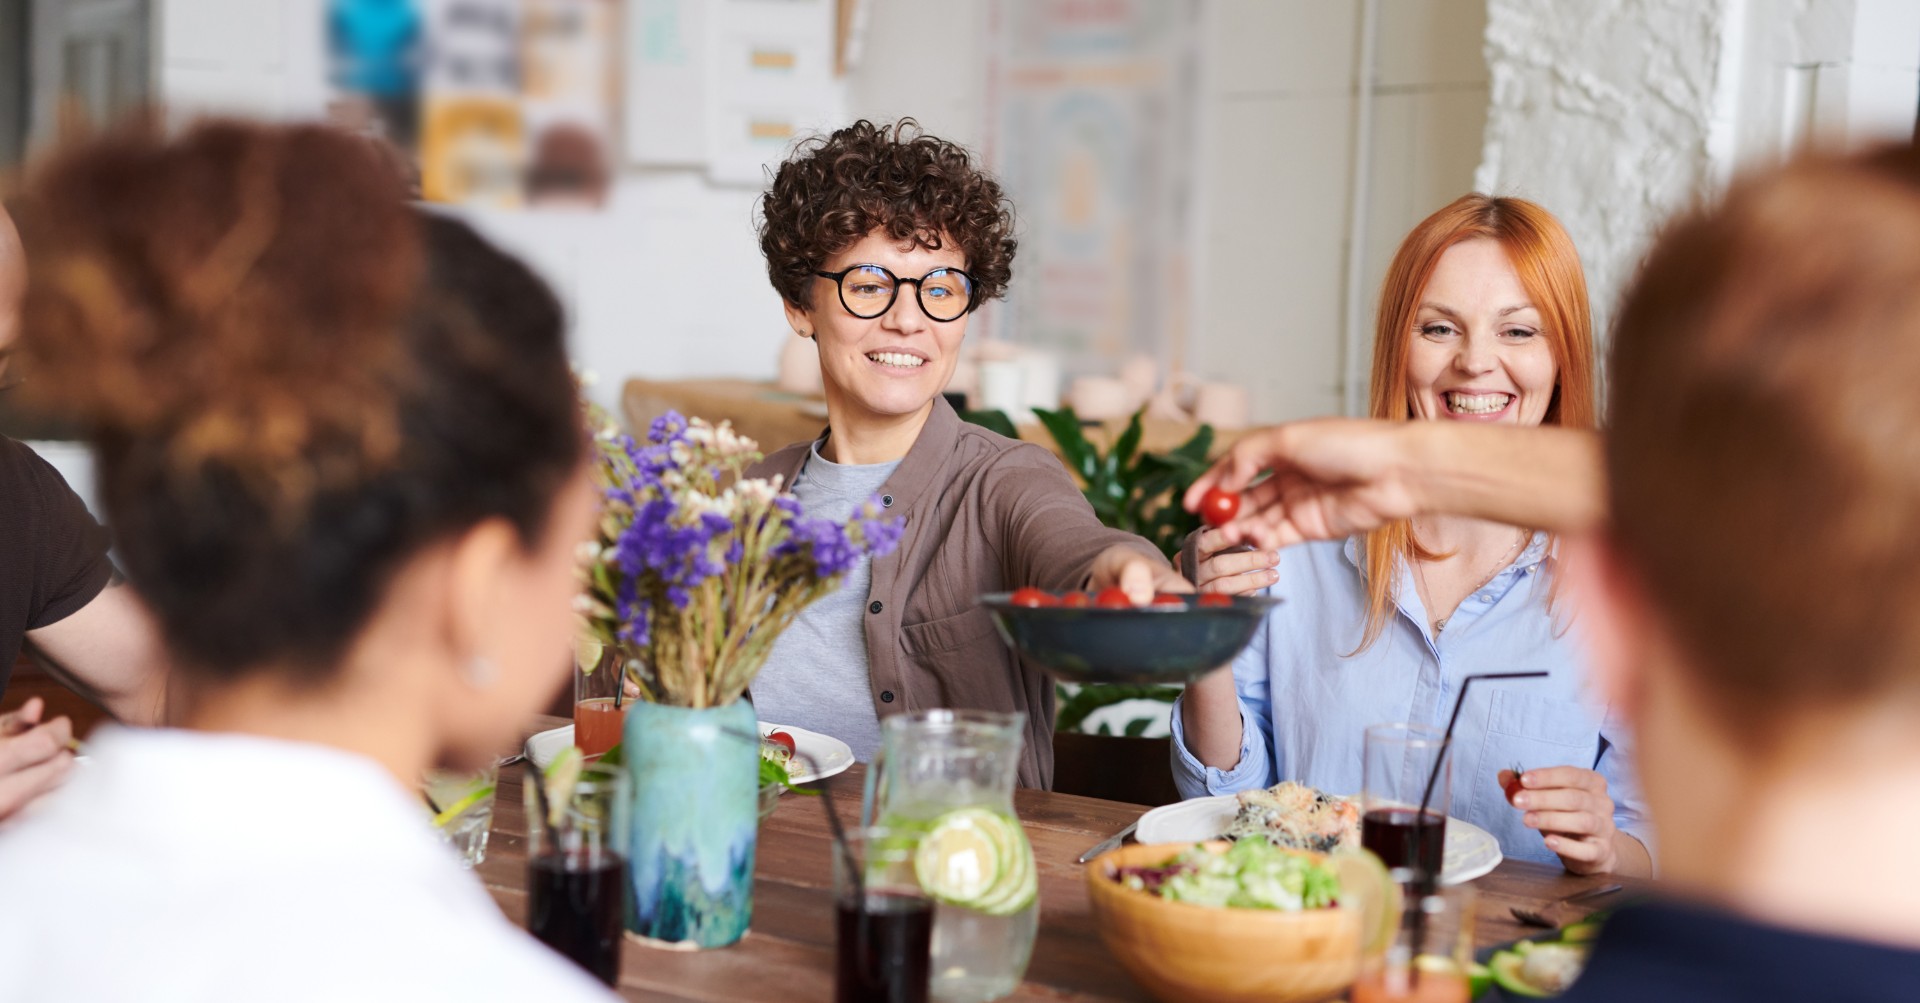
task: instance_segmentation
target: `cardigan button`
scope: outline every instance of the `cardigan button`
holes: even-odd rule
[[[875,614],[880,614],[884,607],[881,601],[876,600],[871,603],[869,607],[870,613]]]
[[[885,703],[890,703],[894,702],[895,698],[893,691],[889,690],[881,692],[881,700]]]
[[[882,496],[882,503],[883,507],[890,508],[894,502],[893,496],[890,494]]]

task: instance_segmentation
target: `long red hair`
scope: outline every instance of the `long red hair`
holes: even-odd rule
[[[1370,411],[1372,418],[1405,421],[1413,414],[1407,387],[1408,356],[1418,305],[1440,257],[1450,247],[1472,239],[1492,239],[1503,247],[1542,322],[1540,332],[1552,350],[1557,372],[1557,384],[1543,423],[1590,430],[1597,425],[1595,366],[1591,316],[1584,274],[1573,241],[1556,218],[1538,204],[1521,199],[1469,193],[1424,219],[1402,242],[1383,282],[1371,376]],[[1381,635],[1394,607],[1398,567],[1402,562],[1436,557],[1416,540],[1410,522],[1401,521],[1366,534],[1364,557],[1369,604],[1365,632],[1357,652],[1370,647]]]

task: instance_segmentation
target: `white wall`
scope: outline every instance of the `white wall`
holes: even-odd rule
[[[1349,226],[1352,209],[1361,2],[1348,0],[1213,0],[1206,42],[1202,196],[1205,208],[1195,358],[1198,372],[1250,383],[1258,421],[1340,412]],[[1366,179],[1362,271],[1355,277],[1362,300],[1360,345],[1369,348],[1379,285],[1398,242],[1421,218],[1470,189],[1481,141],[1488,82],[1480,46],[1485,5],[1479,0],[1381,0],[1375,65],[1371,168]]]
[[[1773,161],[1800,144],[1817,138],[1857,144],[1878,137],[1911,138],[1920,97],[1920,4],[1907,0],[1714,0],[1681,5],[1664,0],[1588,0],[1579,4],[1544,4],[1536,0],[1490,0],[1486,37],[1492,92],[1477,188],[1534,198],[1561,217],[1582,253],[1600,330],[1662,220],[1697,196],[1710,192],[1742,166]]]
[[[1208,0],[1204,80],[1198,302],[1190,366],[1203,375],[1249,382],[1260,420],[1338,411],[1359,0]],[[627,171],[607,212],[597,216],[526,212],[470,214],[489,234],[535,263],[558,288],[574,314],[576,355],[602,378],[596,394],[609,401],[626,375],[771,377],[785,331],[776,297],[766,283],[752,228],[753,190],[713,186],[692,171]],[[1368,312],[1387,257],[1412,223],[1467,188],[1476,162],[1487,81],[1479,49],[1480,0],[1382,0],[1375,139],[1364,274]],[[320,63],[322,0],[160,0],[160,94],[174,106],[280,116],[317,114],[325,101]],[[941,0],[873,0],[861,63],[846,83],[851,113],[882,119],[912,113],[930,130],[976,147],[986,134],[987,41],[980,6]]]

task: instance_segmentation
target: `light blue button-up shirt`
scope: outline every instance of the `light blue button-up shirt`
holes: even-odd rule
[[[1396,611],[1373,646],[1356,654],[1366,621],[1367,596],[1357,540],[1304,544],[1284,550],[1272,594],[1283,599],[1232,666],[1243,724],[1239,762],[1229,771],[1204,766],[1187,747],[1178,704],[1172,713],[1174,779],[1184,798],[1240,792],[1291,779],[1338,794],[1361,792],[1364,730],[1375,723],[1412,722],[1444,730],[1464,677],[1478,673],[1546,670],[1548,678],[1474,682],[1454,730],[1452,794],[1447,813],[1493,833],[1508,857],[1555,864],[1558,859],[1508,802],[1496,779],[1500,770],[1568,765],[1596,770],[1607,779],[1617,827],[1652,847],[1640,787],[1630,768],[1631,741],[1620,721],[1584,691],[1586,667],[1563,600],[1548,612],[1547,537],[1539,533],[1518,559],[1464,599],[1438,638],[1429,637],[1426,614],[1408,566],[1400,568]]]

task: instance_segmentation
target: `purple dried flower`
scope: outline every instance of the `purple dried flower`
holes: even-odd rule
[[[688,425],[686,418],[676,411],[670,410],[653,420],[649,430],[649,441],[655,444],[667,444],[683,438]]]

